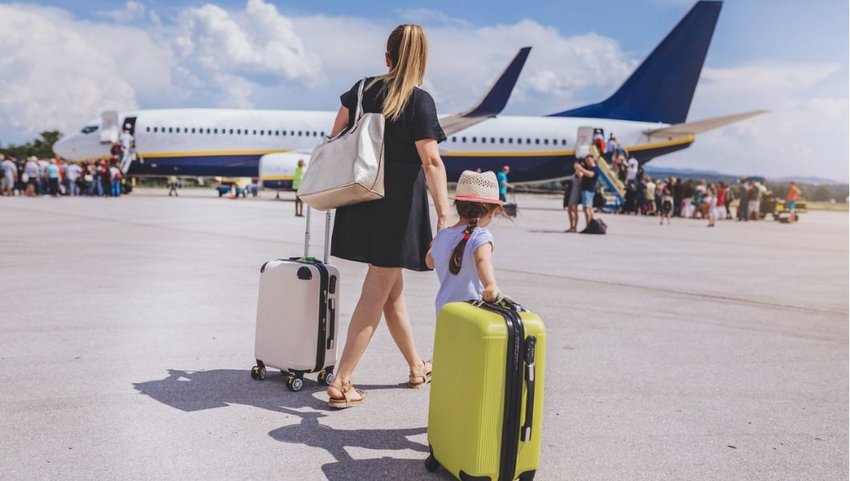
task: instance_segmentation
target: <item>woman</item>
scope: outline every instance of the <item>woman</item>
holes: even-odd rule
[[[389,35],[385,57],[389,73],[366,80],[362,104],[365,112],[381,112],[385,117],[385,195],[384,199],[344,207],[337,210],[331,249],[334,256],[368,264],[368,270],[349,327],[346,343],[338,363],[334,380],[328,388],[329,405],[336,408],[345,408],[361,404],[366,393],[352,386],[351,377],[383,315],[394,340],[409,366],[409,386],[418,387],[430,381],[431,364],[420,357],[415,345],[403,295],[402,268],[420,271],[428,270],[424,260],[432,237],[426,189],[431,193],[437,214],[437,230],[443,229],[448,219],[448,200],[445,169],[436,144],[446,138],[439,124],[433,100],[427,92],[418,88],[424,77],[427,53],[427,42],[423,30],[418,25],[400,25]],[[332,137],[353,124],[357,101],[357,84],[341,96],[342,103],[332,129]]]

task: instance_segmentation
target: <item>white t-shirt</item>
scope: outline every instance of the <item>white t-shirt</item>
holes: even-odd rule
[[[4,159],[6,160],[0,161],[0,169],[5,176],[9,177],[13,177],[17,171],[17,167],[15,163],[8,159]]]
[[[482,297],[484,287],[478,276],[474,255],[476,249],[489,243],[493,245],[493,238],[488,229],[479,227],[474,230],[465,247],[460,271],[456,276],[449,271],[449,264],[452,253],[462,238],[466,226],[461,225],[444,229],[436,234],[431,250],[436,272],[440,281],[440,286],[435,303],[436,311],[439,312],[443,305],[450,302],[461,302]]]
[[[655,196],[656,186],[654,182],[648,182],[646,185],[646,199],[649,200],[654,200]]]
[[[66,167],[65,172],[66,178],[71,181],[76,181],[79,177],[82,170],[80,166],[75,164],[73,164]]]
[[[131,145],[132,139],[133,141],[133,136],[127,132],[123,132],[119,137],[120,144],[121,144],[124,149],[129,149]]]
[[[627,162],[627,180],[631,181],[636,179],[637,174],[639,166],[639,162],[634,157],[630,157]]]

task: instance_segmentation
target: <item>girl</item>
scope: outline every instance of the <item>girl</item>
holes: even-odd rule
[[[496,283],[492,261],[493,237],[487,227],[497,213],[503,213],[502,203],[499,199],[498,182],[495,174],[491,172],[478,173],[464,170],[458,182],[455,204],[460,219],[455,225],[439,232],[435,238],[431,249],[426,257],[428,266],[436,269],[440,282],[440,286],[435,303],[437,313],[445,303],[466,301],[472,299],[483,299],[489,302],[495,302],[501,294]]]
[[[707,191],[703,200],[707,206],[707,212],[706,212],[709,223],[708,223],[707,227],[715,227],[716,218],[717,198],[713,185],[708,187]]]

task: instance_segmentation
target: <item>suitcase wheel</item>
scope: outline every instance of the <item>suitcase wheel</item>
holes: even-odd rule
[[[266,377],[266,368],[264,367],[254,366],[251,370],[251,375],[252,379],[257,380],[264,380]]]
[[[324,370],[319,372],[317,378],[319,383],[323,385],[327,386],[331,384],[334,378],[333,370]]]
[[[434,454],[432,454],[427,457],[425,461],[425,466],[428,471],[433,473],[437,471],[440,467],[439,463],[433,455]]]
[[[287,379],[287,386],[292,392],[297,392],[301,390],[303,386],[303,380],[299,377],[291,375]]]

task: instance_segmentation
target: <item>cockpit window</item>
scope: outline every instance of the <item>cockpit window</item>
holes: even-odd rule
[[[89,134],[98,130],[99,127],[96,125],[90,125],[82,128],[81,133],[85,134]]]

